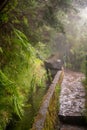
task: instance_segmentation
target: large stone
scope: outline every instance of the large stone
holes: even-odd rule
[[[48,74],[50,70],[50,72],[52,77],[54,77],[57,72],[57,71],[62,69],[62,64],[61,60],[57,58],[57,57],[53,55],[54,56],[52,56],[45,61],[44,63]]]

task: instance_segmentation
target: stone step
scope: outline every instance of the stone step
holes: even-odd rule
[[[87,126],[87,120],[85,116],[65,116],[59,115],[59,118],[60,122],[64,123],[65,124],[75,125],[82,126]]]
[[[87,127],[81,127],[69,125],[63,124],[62,126],[61,124],[60,130],[87,130]]]
[[[61,85],[60,100],[59,99],[60,103],[59,111],[58,115],[60,123],[60,128],[56,129],[59,130],[87,130],[87,121],[85,115],[86,110],[85,107],[85,101],[86,103],[85,94],[86,96],[85,91],[85,89],[83,85],[82,84],[82,79],[84,79],[84,75],[80,74],[81,73],[69,72],[65,72],[64,78],[62,83]],[[77,126],[79,127],[76,127]]]

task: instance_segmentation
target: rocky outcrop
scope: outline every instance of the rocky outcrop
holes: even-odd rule
[[[62,63],[60,59],[59,59],[54,55],[49,58],[44,62],[45,66],[45,67],[46,68],[48,75],[50,70],[50,72],[52,77],[54,77],[57,72],[57,71],[62,69]]]

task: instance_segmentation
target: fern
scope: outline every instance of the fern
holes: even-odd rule
[[[32,47],[27,38],[24,34],[25,33],[23,33],[20,31],[16,29],[14,29],[14,32],[17,38],[16,41],[17,39],[16,45],[17,43],[21,45],[22,45],[22,49],[25,49],[30,55],[34,55],[35,57],[35,49]]]
[[[20,101],[18,97],[18,93],[17,92],[15,83],[8,79],[6,75],[0,70],[0,98],[1,100],[0,105],[0,109],[2,109],[3,111],[3,109],[8,107],[8,111],[10,112],[11,110],[13,114],[15,111],[15,114],[19,116],[20,119],[22,114],[21,113],[21,109],[22,109],[19,103],[20,103]],[[12,111],[11,109],[12,107]]]

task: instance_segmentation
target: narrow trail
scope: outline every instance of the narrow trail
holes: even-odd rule
[[[60,120],[60,130],[87,130],[87,128],[83,127],[85,126],[85,113],[84,115],[85,109],[85,90],[81,82],[84,77],[85,76],[81,73],[74,72],[70,71],[66,71],[64,77],[61,87],[60,100],[59,118]],[[59,130],[58,128],[57,130]]]

